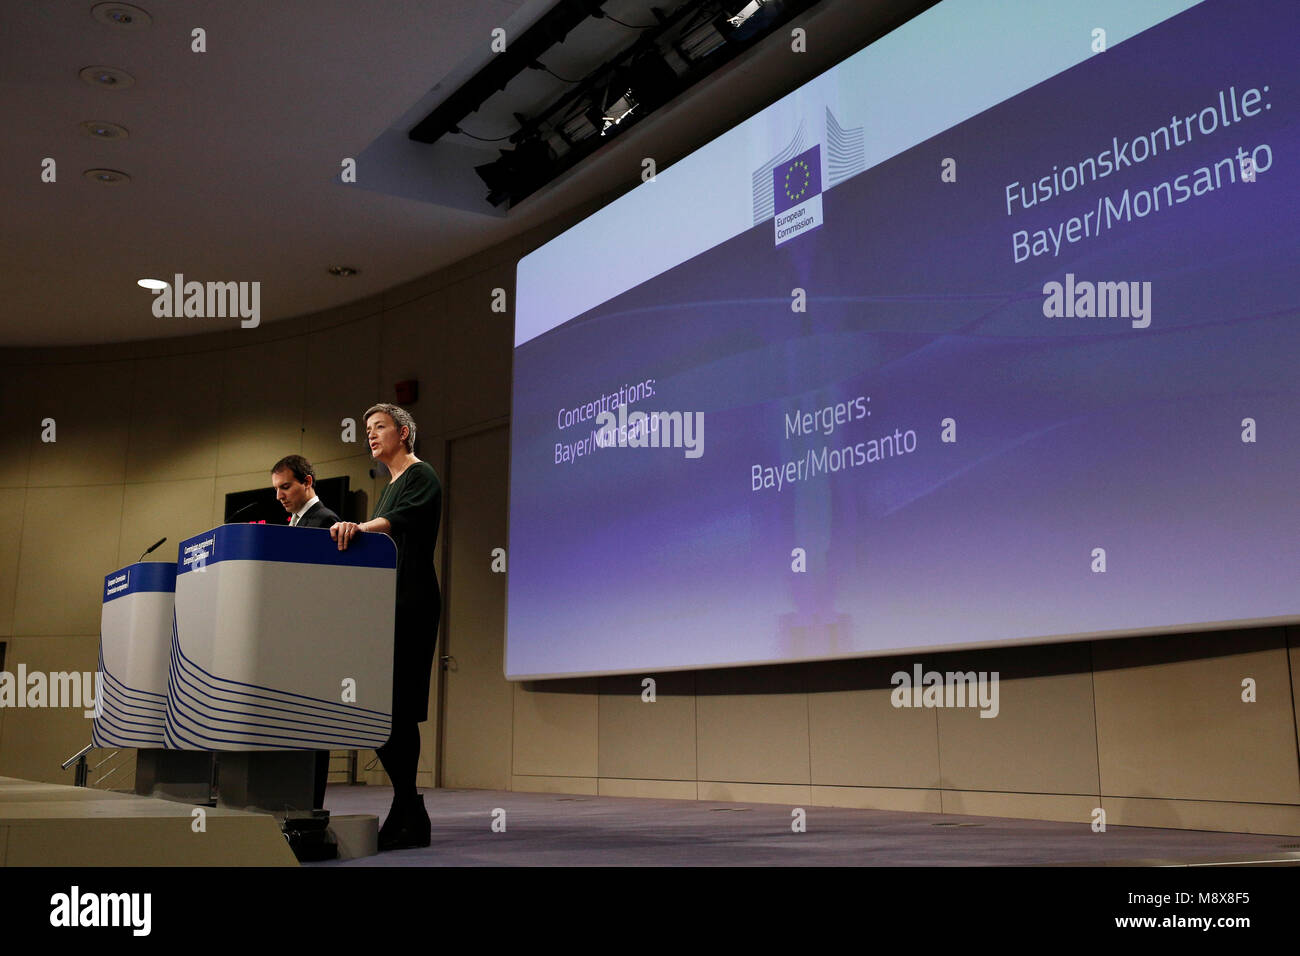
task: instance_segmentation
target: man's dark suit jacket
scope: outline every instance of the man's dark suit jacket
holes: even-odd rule
[[[334,524],[340,521],[338,515],[325,506],[322,502],[318,501],[315,505],[306,512],[295,527],[311,527],[328,529]]]

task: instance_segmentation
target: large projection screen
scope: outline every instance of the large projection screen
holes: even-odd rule
[[[1042,0],[946,0],[700,149],[521,260],[517,276],[511,453],[506,677],[513,679],[646,672],[1248,626],[1300,620],[1300,177],[1298,128],[1300,5],[1293,0]]]

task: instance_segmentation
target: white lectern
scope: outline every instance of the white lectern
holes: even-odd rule
[[[383,534],[360,534],[346,551],[339,551],[327,530],[232,523],[181,542],[177,568],[175,612],[167,687],[166,736],[169,746],[181,749],[229,751],[371,748],[381,746],[390,735],[396,553],[392,540]]]
[[[101,621],[99,670],[102,675],[102,688],[93,725],[92,740],[97,747],[158,748],[163,747],[169,654],[173,620],[176,565],[157,562],[142,562],[116,570],[105,577]]]
[[[175,563],[138,562],[107,574],[104,581],[99,658],[101,684],[92,731],[92,742],[99,747],[137,748],[135,790],[138,794],[161,796],[185,801],[207,802],[210,797],[213,773],[210,753],[181,753],[164,749],[168,670],[174,620]]]
[[[170,644],[165,733],[168,748],[219,752],[220,803],[228,806],[304,810],[311,806],[311,773],[317,750],[378,748],[390,735],[396,568],[396,547],[386,534],[362,534],[343,552],[323,529],[231,523],[188,539],[180,544],[175,593],[175,622]]]

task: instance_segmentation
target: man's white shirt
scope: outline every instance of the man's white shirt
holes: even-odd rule
[[[319,501],[319,496],[313,496],[302,508],[291,517],[290,526],[296,526],[305,514],[313,508]]]

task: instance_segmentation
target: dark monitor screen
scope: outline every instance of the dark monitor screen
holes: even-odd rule
[[[263,522],[269,524],[287,525],[289,516],[277,499],[269,478],[265,487],[243,491],[228,493],[225,499],[224,523]],[[350,477],[346,476],[318,479],[315,483],[315,490],[323,504],[345,519],[351,516],[349,491]]]

